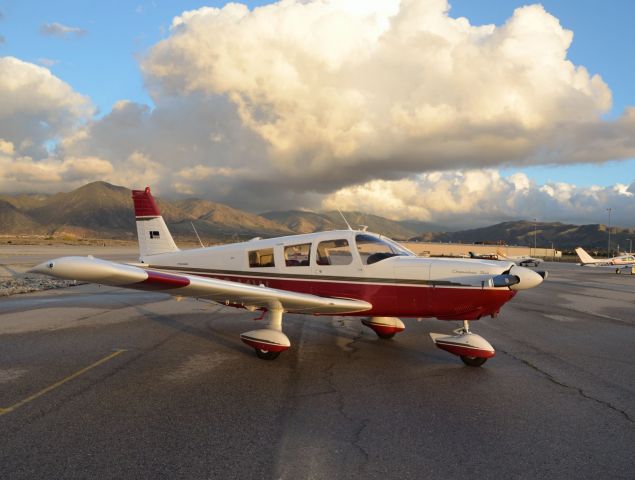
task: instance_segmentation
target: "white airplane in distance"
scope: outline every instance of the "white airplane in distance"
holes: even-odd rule
[[[624,270],[632,266],[635,266],[635,257],[632,253],[605,259],[595,259],[582,248],[579,247],[574,249],[580,260],[580,265],[585,266],[594,266],[615,267],[615,273],[620,274]]]
[[[434,317],[444,320],[463,320],[463,327],[450,334],[430,334],[436,346],[460,357],[468,366],[479,366],[495,354],[494,348],[482,337],[469,331],[469,322],[487,316],[496,317],[503,305],[514,297],[518,291],[535,287],[542,283],[544,275],[509,262],[430,258],[419,257],[390,239],[373,233],[350,229],[264,239],[190,250],[178,250],[148,188],[132,191],[140,251],[140,263],[124,264],[88,257],[63,257],[39,264],[32,271],[52,276],[132,289],[163,291],[178,297],[193,297],[266,314],[266,326],[243,333],[240,340],[255,349],[258,358],[273,359],[290,347],[290,340],[282,331],[283,313],[363,316],[363,324],[373,329],[380,338],[390,338],[406,328],[400,317]]]
[[[496,251],[499,259],[508,260],[512,261],[521,266],[537,266],[544,261],[542,259],[524,255],[522,256],[509,256],[504,254],[500,248]]]

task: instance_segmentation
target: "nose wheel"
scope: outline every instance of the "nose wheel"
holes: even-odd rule
[[[471,357],[463,355],[460,357],[464,364],[471,367],[479,367],[483,365],[487,360],[487,358],[479,357]]]
[[[487,360],[495,355],[495,350],[485,339],[469,330],[469,321],[463,321],[463,327],[454,331],[454,335],[447,335],[432,333],[429,334],[437,347],[450,353],[459,356],[465,365],[472,367],[479,367],[484,364]]]

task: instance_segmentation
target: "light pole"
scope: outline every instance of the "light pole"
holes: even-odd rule
[[[537,220],[538,219],[534,218],[534,257],[536,254],[536,245],[537,247],[536,239],[536,235],[537,229],[536,231],[537,225]]]
[[[610,258],[610,254],[611,240],[610,241],[611,235],[611,214],[612,208],[607,208],[608,214],[608,241],[607,258]]]
[[[627,239],[629,242],[629,253],[632,253],[632,241],[631,239]]]

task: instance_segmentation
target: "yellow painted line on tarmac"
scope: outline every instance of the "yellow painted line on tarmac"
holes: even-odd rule
[[[94,368],[108,361],[125,352],[125,349],[119,349],[88,366],[64,378],[28,397],[8,407],[4,408],[0,407],[0,416],[9,413],[26,404],[44,395],[49,392],[74,379]]]

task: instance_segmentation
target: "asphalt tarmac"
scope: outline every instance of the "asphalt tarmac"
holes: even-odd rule
[[[434,347],[427,333],[452,331],[458,322],[406,319],[406,331],[389,341],[379,339],[356,318],[285,315],[284,328],[293,345],[275,361],[261,361],[239,339],[240,333],[257,327],[256,314],[188,299],[178,302],[167,295],[86,285],[0,298],[0,479],[27,478],[200,478],[281,479],[382,478],[519,478],[635,479],[635,276],[613,274],[611,270],[546,263],[550,277],[541,287],[521,293],[503,308],[500,317],[471,323],[472,330],[491,341],[498,353],[481,368],[465,367],[458,358]]]

